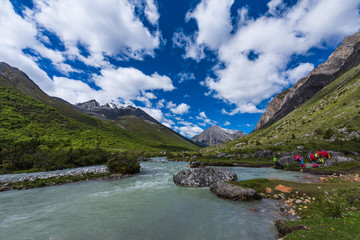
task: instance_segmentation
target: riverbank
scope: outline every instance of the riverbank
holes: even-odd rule
[[[17,177],[9,177],[7,178],[3,176],[0,180],[0,191],[17,190],[21,190],[51,186],[61,185],[70,183],[87,181],[98,180],[114,180],[123,178],[131,176],[130,174],[110,174],[105,166],[100,166],[96,167],[82,169],[76,169],[58,172],[43,173],[43,172],[27,174],[21,174]]]
[[[287,181],[276,179],[253,179],[236,182],[232,182],[232,184],[255,189],[264,198],[277,199],[287,204],[285,208],[279,208],[283,213],[301,217],[300,221],[277,221],[276,225],[279,232],[279,237],[285,237],[285,239],[358,239],[360,235],[360,179],[359,174],[341,174],[337,176],[329,175],[320,177],[312,183],[303,183]],[[286,186],[284,192],[275,189],[280,185]]]

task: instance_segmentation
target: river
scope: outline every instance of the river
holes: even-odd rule
[[[277,211],[276,201],[266,199],[250,202],[234,202],[218,198],[206,188],[187,188],[176,186],[172,181],[172,174],[188,168],[188,163],[180,162],[165,162],[163,158],[154,158],[152,162],[141,162],[141,173],[132,177],[113,181],[94,181],[69,184],[65,185],[18,191],[8,191],[0,193],[0,238],[8,240],[37,239],[47,239],[51,240],[70,239],[78,240],[87,239],[162,240],[186,239],[190,240],[247,239],[276,239],[277,234],[273,221],[281,217]],[[278,177],[285,180],[308,181],[304,179],[305,173],[280,171],[269,168],[254,168],[232,167],[231,170],[237,174],[239,180],[261,177]],[[257,209],[256,213],[249,210]]]

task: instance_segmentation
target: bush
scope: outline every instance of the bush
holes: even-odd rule
[[[326,139],[330,139],[334,134],[335,133],[333,129],[332,128],[328,128],[325,132],[323,136],[325,140]]]
[[[140,165],[136,157],[132,156],[128,154],[114,153],[110,158],[107,163],[107,167],[109,172],[112,174],[134,174],[139,172],[140,170]]]

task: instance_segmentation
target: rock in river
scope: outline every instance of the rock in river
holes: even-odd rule
[[[261,199],[261,197],[254,189],[246,188],[223,182],[219,182],[211,184],[210,189],[213,193],[214,193],[219,197],[228,199],[233,200],[240,200],[245,201],[252,200]]]
[[[184,170],[180,172],[173,175],[173,180],[175,184],[188,187],[209,187],[213,183],[227,181],[233,181],[237,180],[236,174],[231,172],[232,171],[225,170],[218,168],[197,168],[195,169]]]

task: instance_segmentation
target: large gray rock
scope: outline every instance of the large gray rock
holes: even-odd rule
[[[282,169],[287,166],[299,166],[299,163],[295,161],[294,160],[293,156],[284,156],[279,158],[278,158],[276,162],[275,163],[275,168],[280,169]]]
[[[223,182],[218,182],[210,185],[210,190],[214,193],[219,197],[228,199],[233,200],[240,200],[245,201],[252,200],[261,199],[261,197],[254,189],[246,188]]]
[[[329,167],[335,165],[337,165],[348,162],[351,162],[356,161],[354,159],[349,157],[343,156],[333,156],[329,159],[325,159],[325,163],[324,165],[325,167]]]
[[[175,184],[188,187],[209,187],[213,183],[227,181],[233,181],[237,180],[236,174],[230,171],[218,168],[196,168],[194,169],[184,170],[180,172],[173,175],[173,180]]]

